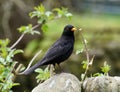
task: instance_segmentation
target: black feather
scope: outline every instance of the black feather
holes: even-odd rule
[[[73,50],[74,44],[74,32],[70,30],[72,30],[72,28],[75,28],[71,25],[66,25],[64,29],[62,35],[51,47],[52,48],[49,48],[47,52],[44,56],[43,58],[30,68],[23,73],[24,74],[26,75],[31,73],[37,68],[40,66],[51,64],[55,64],[54,65],[57,63],[58,64],[62,62],[68,58],[71,54]]]

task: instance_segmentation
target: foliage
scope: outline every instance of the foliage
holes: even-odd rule
[[[111,66],[108,65],[107,62],[104,62],[104,66],[101,67],[101,71],[105,74],[106,74],[110,71],[111,67]]]
[[[88,64],[88,62],[86,61],[82,61],[83,69],[86,69]]]
[[[49,78],[50,76],[50,72],[47,66],[45,69],[46,70],[44,70],[40,68],[36,69],[35,72],[39,73],[37,77],[36,75],[37,82],[43,81]]]
[[[90,60],[89,53],[87,46],[87,41],[83,36],[81,32],[82,42],[83,42],[86,55],[87,60],[86,61],[82,61],[83,68],[85,71],[82,75],[81,73],[81,78],[83,82],[87,76],[88,71],[91,66],[92,66],[94,58],[94,54],[93,56]],[[109,72],[111,67],[105,62],[104,61],[104,66],[101,67],[101,72],[102,70],[103,74],[101,73],[97,73],[93,74],[93,76],[97,76],[108,75],[108,71]],[[82,52],[83,52],[83,48],[82,50],[77,50],[76,54],[77,53],[78,54]]]
[[[33,28],[32,24],[28,24],[28,26],[20,26],[22,27],[18,28],[18,31],[24,34],[32,34],[32,35],[36,33],[36,34],[40,34],[41,33],[35,30],[33,30]]]
[[[63,6],[60,10],[60,8],[55,8],[51,11],[47,11],[45,7],[41,4],[38,6],[34,7],[34,11],[30,13],[29,14],[30,17],[32,18],[37,17],[38,18],[37,22],[38,24],[42,24],[41,30],[42,28],[43,31],[47,31],[48,29],[48,27],[47,22],[52,20],[60,18],[65,16],[66,17],[70,19],[71,19],[72,15],[72,14],[67,11],[67,8],[63,8]]]
[[[83,51],[83,47],[81,50],[77,50],[76,53],[76,55],[81,54]]]
[[[53,10],[49,11],[47,11],[45,7],[41,4],[38,6],[34,7],[34,11],[30,12],[29,15],[31,18],[35,18],[39,19],[37,21],[37,26],[36,24],[37,28],[40,24],[41,26],[42,31],[46,32],[47,31],[49,27],[48,28],[47,22],[51,22],[49,21],[53,20],[63,17],[68,17],[66,18],[71,19],[72,15],[72,14],[68,12],[67,8],[61,7],[63,8],[54,8]],[[47,67],[45,70],[39,69],[36,70],[36,72],[40,73],[36,78],[38,83],[41,79],[42,81],[45,80],[50,77],[49,71]],[[27,33],[32,32],[36,33],[35,29],[34,31],[32,30],[36,27],[32,27],[32,25],[30,24],[27,26],[23,26],[18,29],[20,32],[24,33],[29,32]],[[36,40],[33,41],[30,41],[32,42],[28,44],[29,46],[27,47],[31,47],[33,48],[32,50],[38,45],[34,45],[34,47],[32,43],[36,43]],[[34,52],[33,50],[32,52]],[[30,49],[29,50],[30,52]]]
[[[14,86],[16,86],[20,84],[18,83],[14,83],[15,76],[16,72],[15,70],[16,62],[14,59],[14,56],[20,53],[23,53],[23,50],[19,49],[15,49],[14,47],[19,43],[26,33],[27,34],[39,34],[41,33],[35,30],[35,29],[41,25],[41,29],[44,31],[47,31],[48,29],[48,27],[47,22],[54,19],[60,18],[64,16],[69,18],[73,15],[71,13],[67,12],[67,9],[65,8],[56,8],[52,11],[46,11],[45,7],[42,4],[38,6],[33,9],[35,10],[28,15],[32,18],[36,17],[38,18],[37,23],[38,24],[34,26],[31,24],[26,25],[28,26],[22,26],[18,28],[18,31],[22,34],[14,44],[10,47],[8,47],[9,43],[10,43],[9,39],[4,40],[0,40],[0,69],[1,67],[0,72],[0,91],[5,92],[12,92],[11,88]],[[39,74],[36,78],[38,83],[41,79],[42,81],[48,79],[50,77],[50,73],[48,69],[49,68],[45,68],[45,70],[39,69],[36,70],[37,74],[38,72]]]
[[[18,49],[11,49],[8,47],[7,47],[10,41],[7,39],[5,40],[0,40],[0,70],[1,68],[0,73],[0,90],[3,92],[10,92],[10,89],[14,86],[19,85],[19,83],[15,83],[13,82],[14,76],[13,72],[14,66],[16,63],[13,58],[16,54],[21,53],[23,53],[23,51]]]
[[[49,32],[47,30],[49,29],[50,30],[50,28],[48,25],[51,21],[56,20],[57,20],[64,17],[68,19],[71,19],[72,15],[72,14],[68,12],[68,9],[63,7],[59,8],[54,8],[54,9],[50,11],[49,9],[49,11],[41,4],[37,6],[35,6],[33,11],[29,13],[29,16],[32,18],[37,18],[37,25],[40,25],[41,30],[45,33],[47,32],[45,31]],[[35,53],[32,52],[38,52],[35,50],[39,50],[37,49],[35,48],[38,47],[39,47],[39,43],[41,42],[37,42],[37,44],[35,45],[31,43],[36,43],[36,41],[37,40],[34,40],[32,41],[26,46],[25,51],[25,55],[31,56]],[[27,48],[29,47],[32,47],[32,49]],[[54,33],[52,32],[50,31],[51,32],[49,33]]]
[[[52,11],[56,11],[57,12],[57,16],[60,17],[64,16],[69,18],[70,20],[72,16],[72,15],[73,14],[69,13],[67,8],[62,7],[61,9],[57,8],[56,8]]]
[[[111,67],[112,66],[108,65],[106,61],[105,61],[103,66],[101,67],[100,67],[102,72],[104,73],[96,73],[92,75],[94,76],[104,76],[102,75],[108,76],[108,72],[110,71]]]

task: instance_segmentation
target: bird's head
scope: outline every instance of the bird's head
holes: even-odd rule
[[[66,25],[64,28],[63,35],[69,35],[67,36],[72,35],[75,33],[73,32],[77,30],[76,29],[74,26],[70,25]]]

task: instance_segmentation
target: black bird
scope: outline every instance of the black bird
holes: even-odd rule
[[[47,52],[42,59],[30,68],[22,73],[22,74],[27,75],[31,73],[37,68],[40,66],[51,64],[53,64],[55,67],[55,64],[59,64],[68,58],[71,54],[73,50],[74,44],[74,32],[76,29],[74,26],[70,25],[66,25],[64,28],[63,32],[61,36],[51,47],[52,48],[49,48]]]

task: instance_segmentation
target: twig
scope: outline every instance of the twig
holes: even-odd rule
[[[19,74],[19,73],[23,65],[24,64],[19,64],[17,68],[14,72],[15,75],[20,75]],[[16,76],[13,78],[15,79]]]
[[[33,26],[32,30],[33,30],[39,27],[41,24],[36,24],[38,25]]]
[[[21,41],[25,34],[24,32],[18,39],[10,48],[11,49],[12,49]],[[33,26],[32,30],[33,30],[40,26],[40,24],[36,24],[38,25]]]
[[[10,48],[11,49],[13,49],[21,40],[24,36],[26,34],[23,33],[18,39]]]
[[[37,52],[31,60],[27,67],[23,72],[19,73],[21,75],[22,74],[30,68],[33,62],[36,58],[41,52],[43,50],[39,50],[41,51]]]
[[[87,47],[87,44],[85,43],[87,43],[82,34],[82,33],[81,31],[81,36],[83,41],[84,47],[85,45],[85,50],[88,63],[90,61],[89,54]]]
[[[91,60],[90,60],[87,66],[84,74],[83,81],[84,81],[87,75],[88,71],[90,67],[93,63],[94,57],[95,56],[94,54]]]
[[[89,54],[89,50],[88,52],[86,41],[83,36],[81,31],[81,35],[82,39],[85,49],[87,60],[87,66],[85,71],[84,76],[82,80],[83,81],[84,81],[87,75],[89,68],[93,63],[94,57],[96,55],[92,55],[94,56],[90,59]],[[82,30],[80,29],[79,29],[80,31]]]
[[[29,66],[25,69],[28,70],[29,69],[33,62],[36,58],[41,52],[42,50],[39,51],[39,52],[34,55],[34,57],[33,57],[28,65]]]

